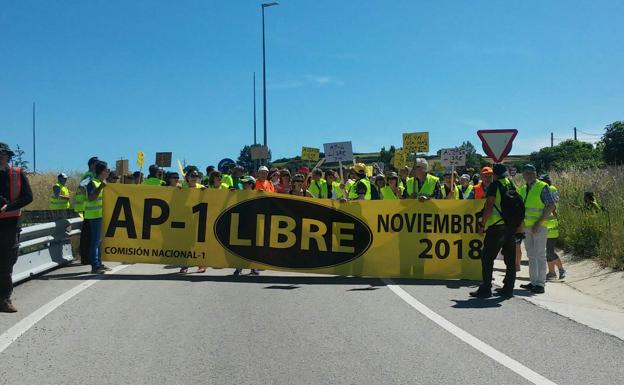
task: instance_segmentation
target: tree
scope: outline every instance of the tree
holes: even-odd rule
[[[545,171],[552,170],[561,170],[571,168],[576,168],[583,169],[601,166],[603,164],[601,151],[595,147],[590,143],[574,140],[566,140],[553,147],[546,147],[541,149],[537,152],[533,152],[530,156],[530,162],[539,170]]]
[[[16,147],[15,154],[12,161],[14,167],[19,167],[24,171],[28,171],[29,166],[29,162],[23,159],[25,152],[18,144]]]
[[[379,155],[379,161],[382,162],[387,165],[390,165],[395,153],[396,149],[394,145],[391,145],[389,150],[385,150],[385,146],[381,148]]]
[[[477,153],[475,146],[469,141],[465,141],[467,142],[463,142],[460,148],[464,149],[466,153],[466,160],[465,169],[471,169],[480,170],[486,163],[481,155]]]
[[[253,145],[246,145],[240,150],[240,154],[237,160],[237,164],[242,167],[249,171],[255,170],[256,166],[259,161],[251,160],[251,149]],[[266,161],[268,166],[270,167],[271,152],[269,149],[268,155],[269,159]]]
[[[240,154],[237,160],[237,164],[247,170],[253,170],[255,167],[255,163],[251,158],[251,148],[249,145],[245,145],[240,151]]]
[[[617,121],[605,127],[606,132],[603,136],[601,141],[603,153],[603,157],[606,163],[611,164],[620,164],[624,163],[624,121]]]

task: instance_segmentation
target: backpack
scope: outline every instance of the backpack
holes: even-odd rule
[[[516,190],[515,186],[510,182],[509,188],[503,188],[502,184],[498,182],[498,190],[501,196],[501,201],[500,208],[494,205],[494,208],[499,212],[505,223],[505,226],[510,230],[515,232],[518,227],[523,223],[525,216],[525,206],[524,202]]]

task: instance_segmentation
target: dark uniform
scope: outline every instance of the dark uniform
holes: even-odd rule
[[[19,227],[19,221],[21,214],[21,209],[33,201],[33,195],[27,177],[19,168],[10,167],[7,162],[14,154],[6,143],[0,143],[0,155],[3,159],[0,163],[0,282],[0,312],[15,312],[16,310],[13,306],[10,299],[13,290],[12,277],[13,267],[17,260],[18,255]]]

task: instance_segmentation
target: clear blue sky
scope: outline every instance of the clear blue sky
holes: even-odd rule
[[[519,134],[512,153],[527,153],[549,144],[551,130],[557,138],[571,137],[574,126],[587,133],[602,133],[604,125],[624,118],[624,32],[621,27],[624,1],[391,1],[283,0],[279,6],[267,9],[268,140],[275,158],[299,155],[301,146],[321,147],[324,142],[353,140],[355,152],[376,151],[382,146],[401,145],[401,132],[430,131],[432,150],[458,145],[466,139],[478,144],[477,128],[518,128]],[[0,6],[0,141],[21,145],[32,161],[31,102],[37,102],[37,170],[83,170],[88,157],[95,154],[110,162],[125,156],[133,165],[137,150],[143,150],[149,163],[156,151],[174,151],[174,157],[203,167],[225,157],[236,158],[242,145],[252,143],[252,72],[257,71],[258,133],[262,139],[261,16],[259,1],[159,1],[155,0],[51,1],[9,0]]]

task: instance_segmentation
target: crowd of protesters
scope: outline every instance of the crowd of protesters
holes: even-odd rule
[[[521,243],[524,239],[529,265],[530,283],[520,286],[536,294],[543,293],[546,280],[558,278],[563,279],[566,273],[555,250],[558,228],[556,209],[558,194],[548,175],[537,176],[535,167],[527,165],[522,169],[526,185],[516,190],[508,175],[508,168],[501,164],[483,168],[473,175],[448,172],[436,175],[430,172],[428,160],[416,157],[411,167],[381,169],[376,163],[372,168],[358,162],[343,170],[301,167],[295,170],[261,167],[256,170],[246,170],[237,164],[226,164],[217,169],[213,166],[206,167],[204,175],[196,166],[190,165],[177,172],[166,172],[155,165],[149,166],[147,178],[139,171],[124,177],[126,183],[188,189],[253,190],[308,198],[336,200],[342,202],[361,200],[391,200],[414,199],[422,202],[433,199],[468,200],[484,200],[483,220],[480,231],[485,236],[481,259],[484,282],[471,296],[483,298],[491,295],[491,279],[494,260],[501,252],[507,266],[504,288],[499,289],[499,295],[512,296],[516,272],[520,269]],[[68,176],[60,173],[51,193],[50,209],[67,209],[72,208],[83,217],[80,245],[81,263],[91,265],[92,273],[102,273],[111,270],[101,263],[102,217],[102,193],[108,183],[119,183],[121,177],[109,169],[107,163],[94,156],[88,160],[88,171],[83,174],[73,198],[66,186]],[[16,227],[16,231],[3,231],[3,235],[18,233],[16,221],[20,209],[28,203],[29,186],[24,173],[19,174],[20,181],[15,182],[15,174],[8,164],[13,152],[3,143],[0,152],[0,209],[0,226]],[[4,283],[11,273],[16,256],[17,237],[8,237],[2,240],[2,268],[0,272],[0,311],[14,311],[10,301],[11,285]],[[519,229],[509,229],[502,218],[501,201],[507,190],[517,191],[526,206],[525,219]],[[586,193],[585,199],[587,210],[600,210],[592,193]],[[18,194],[13,186],[18,182],[21,187]],[[197,271],[202,274],[207,268],[201,265]],[[258,275],[260,271],[252,269],[249,275]],[[182,267],[180,273],[188,273],[188,268]],[[234,275],[241,275],[241,269],[235,269]]]

